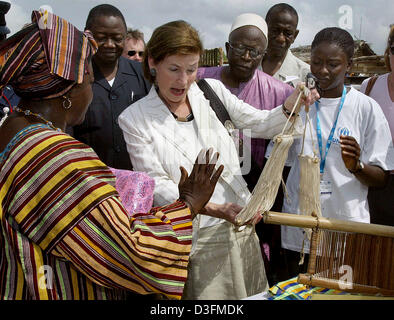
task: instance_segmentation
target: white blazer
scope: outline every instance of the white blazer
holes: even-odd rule
[[[177,199],[179,195],[178,188],[178,183],[180,179],[180,166],[184,167],[190,174],[197,155],[195,148],[190,148],[190,138],[179,135],[179,124],[158,95],[153,86],[148,95],[130,106],[118,117],[119,125],[122,129],[134,170],[147,172],[155,181],[154,205],[161,205],[167,204]],[[250,195],[245,182],[240,173],[240,165],[236,149],[232,139],[213,111],[197,84],[193,82],[187,94],[198,130],[200,140],[205,148],[212,147],[221,154],[217,165],[224,164],[224,170],[218,183],[222,184],[226,188],[231,188],[238,198],[237,204],[244,206]],[[228,91],[220,81],[212,79],[206,79],[225,106],[234,125],[240,129],[251,128],[251,137],[270,139],[282,131],[287,119],[280,106],[270,111],[257,109],[242,101]],[[298,116],[294,128],[297,133],[302,132],[302,123]],[[226,200],[225,202],[234,202],[234,199]]]

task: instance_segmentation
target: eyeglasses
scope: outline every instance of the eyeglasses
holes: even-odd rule
[[[128,56],[130,56],[130,57],[135,55],[138,54],[141,58],[143,55],[144,51],[139,51],[131,50],[129,51],[128,52]]]
[[[261,52],[258,50],[257,49],[241,45],[242,44],[235,46],[230,43],[229,44],[230,48],[233,50],[236,55],[241,56],[245,55],[246,51],[248,51],[251,58],[254,59],[255,59],[261,56],[265,53],[265,51]]]

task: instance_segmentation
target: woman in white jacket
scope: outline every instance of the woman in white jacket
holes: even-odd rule
[[[179,167],[183,166],[188,171],[201,148],[212,148],[220,153],[219,164],[224,164],[224,170],[211,199],[204,209],[203,215],[193,221],[193,247],[189,265],[189,274],[183,297],[187,299],[241,299],[268,290],[266,278],[258,240],[254,228],[256,219],[245,227],[237,229],[233,225],[235,217],[246,203],[250,195],[242,175],[237,151],[234,143],[228,132],[211,108],[195,81],[200,56],[203,50],[201,41],[196,30],[184,21],[174,21],[157,28],[153,33],[145,51],[144,64],[145,75],[154,85],[147,96],[132,105],[119,116],[119,124],[123,131],[129,154],[135,170],[147,172],[156,182],[154,201],[156,206],[178,198],[177,184],[180,178]],[[258,110],[240,100],[229,92],[219,80],[207,79],[209,84],[223,103],[235,127],[241,129],[248,129],[251,137],[270,138],[282,131],[298,94],[298,90],[282,105],[270,111]],[[262,54],[266,47],[266,42],[257,43],[255,50]],[[243,57],[246,64],[251,59],[249,46],[244,52]],[[299,130],[302,124],[296,115],[290,122],[295,121],[294,129]],[[257,25],[255,32],[266,32],[265,28]],[[302,99],[308,105],[312,99],[311,95]]]

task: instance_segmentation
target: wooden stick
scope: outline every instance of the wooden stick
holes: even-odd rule
[[[394,238],[394,227],[389,226],[365,223],[341,220],[324,218],[322,217],[315,217],[295,214],[283,213],[268,211],[263,214],[263,219],[264,223],[271,224],[287,225],[304,228],[311,228],[318,227],[322,229],[332,230],[346,232],[367,234]]]
[[[350,288],[348,283],[345,284],[340,282],[339,280],[329,279],[324,279],[316,278],[308,274],[299,274],[297,281],[299,283],[306,285],[339,290],[349,292],[358,293],[362,293],[374,295],[379,294],[386,296],[394,296],[394,290],[386,289],[364,285],[356,284],[352,284],[352,287]]]
[[[313,274],[315,273],[316,265],[317,251],[318,241],[319,229],[315,228],[314,230],[313,228],[310,244],[310,253],[308,265],[308,269],[307,269],[309,274]]]

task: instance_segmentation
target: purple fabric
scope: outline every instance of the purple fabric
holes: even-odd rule
[[[283,104],[287,97],[290,96],[294,89],[290,86],[266,74],[260,70],[256,70],[254,76],[250,81],[243,83],[237,88],[230,88],[226,86],[232,94],[236,95],[238,98],[260,110],[270,110],[279,105]],[[262,165],[264,159],[266,146],[264,139],[251,139],[252,151],[252,155],[257,164]],[[198,69],[197,77],[198,79],[207,78],[211,78],[221,80],[221,74],[223,67],[204,67]]]
[[[146,173],[133,171],[110,168],[115,176],[116,178],[116,188],[124,206],[127,210],[130,217],[135,213],[144,213],[149,212],[152,207],[155,183],[153,178],[149,177]]]

